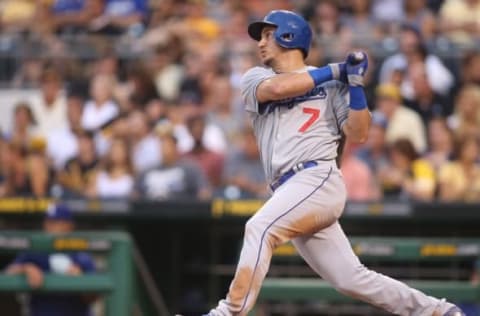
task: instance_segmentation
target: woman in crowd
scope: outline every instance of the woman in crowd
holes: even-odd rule
[[[455,113],[448,118],[448,125],[453,130],[456,137],[459,138],[469,135],[480,135],[480,88],[474,85],[465,85],[459,92],[456,98],[455,107]]]
[[[469,136],[459,139],[456,145],[455,152],[455,159],[451,162],[446,164],[440,169],[439,176],[439,198],[443,201],[480,201],[480,168],[478,161],[480,150],[478,138],[474,136]]]
[[[392,144],[389,154],[390,158],[390,165],[379,171],[379,179],[383,189],[383,194],[385,198],[405,198],[428,201],[433,199],[435,191],[435,174],[433,169],[428,161],[419,157],[412,144],[408,139],[399,139]]]
[[[87,195],[90,197],[105,198],[124,198],[129,196],[133,190],[134,182],[132,171],[132,167],[126,141],[120,138],[113,139],[113,141],[109,150],[106,155],[105,159],[101,168],[96,173],[87,189]]]
[[[428,137],[429,151],[425,155],[425,159],[431,164],[433,168],[437,171],[446,163],[447,163],[452,156],[453,149],[454,145],[454,139],[453,134],[447,124],[445,119],[440,117],[430,120],[428,126]]]

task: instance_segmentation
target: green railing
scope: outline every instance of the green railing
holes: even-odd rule
[[[97,293],[106,295],[106,316],[131,316],[133,307],[134,272],[133,268],[131,239],[127,233],[119,232],[78,232],[66,235],[51,235],[41,232],[19,231],[0,232],[0,253],[17,253],[21,251],[52,252],[67,252],[82,251],[102,253],[106,255],[108,267],[106,271],[78,276],[67,276],[51,274],[46,275],[43,285],[39,289],[33,290],[28,284],[24,275],[0,275],[0,291],[7,292],[28,292],[32,291],[45,292],[78,292]]]

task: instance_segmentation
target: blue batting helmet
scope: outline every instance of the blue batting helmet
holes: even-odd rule
[[[261,39],[261,33],[264,27],[269,26],[277,27],[274,33],[276,41],[281,47],[288,48],[294,48],[301,49],[305,57],[307,56],[310,48],[312,37],[312,31],[307,21],[301,16],[293,12],[285,10],[273,10],[264,17],[263,21],[254,22],[249,25],[248,30],[248,34],[254,39],[258,41]]]

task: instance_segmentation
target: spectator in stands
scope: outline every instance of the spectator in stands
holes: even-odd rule
[[[185,153],[191,151],[194,146],[194,140],[186,125],[188,118],[201,114],[203,110],[199,104],[195,96],[187,94],[182,95],[178,106],[170,107],[168,116],[170,117],[170,121],[174,124],[174,133],[178,143],[178,147],[181,153]],[[220,127],[212,123],[207,121],[202,139],[202,142],[205,148],[212,151],[223,154],[226,150],[228,145],[224,134]]]
[[[411,25],[406,24],[402,26],[399,40],[400,52],[387,58],[383,63],[380,70],[379,79],[381,83],[392,82],[392,73],[396,70],[400,69],[407,70],[408,66],[412,60],[417,60],[419,50],[423,50],[427,53],[424,58],[425,66],[430,85],[435,92],[441,95],[445,95],[450,91],[454,84],[454,77],[450,71],[436,55],[429,54],[424,47],[422,48],[424,45],[420,32],[417,28]],[[403,92],[405,97],[414,98],[414,95],[407,95]],[[403,79],[408,80],[408,76]]]
[[[476,136],[480,135],[480,88],[474,85],[464,85],[459,92],[456,98],[454,109],[454,113],[448,119],[448,125],[453,131],[457,138],[461,138],[470,135]]]
[[[176,62],[176,51],[171,49],[171,44],[175,44],[171,40],[163,44],[159,44],[154,50],[154,54],[149,61],[149,65],[152,70],[156,89],[161,98],[172,101],[178,99],[179,95],[180,85],[183,79],[184,73],[183,66]]]
[[[176,139],[167,123],[158,127],[158,130],[160,136],[162,149],[162,164],[158,166],[148,170],[140,176],[136,184],[136,196],[142,197],[147,199],[160,200],[177,199],[175,200],[188,199],[207,199],[211,197],[211,189],[206,177],[198,165],[186,158],[182,158],[177,148]]]
[[[389,164],[388,157],[387,146],[385,138],[386,131],[388,123],[387,119],[384,114],[378,111],[374,111],[372,114],[371,126],[369,131],[369,135],[366,143],[356,151],[356,156],[365,163],[367,164],[373,174],[376,175],[378,171]]]
[[[345,29],[341,23],[340,14],[340,9],[336,0],[322,0],[317,2],[314,8],[314,14],[311,21],[314,32],[316,34],[315,39],[318,43],[317,46],[322,48],[325,54],[331,56],[337,54],[346,50],[349,45],[348,40],[346,37]]]
[[[480,0],[446,0],[441,7],[439,15],[441,20],[441,27],[442,33],[447,35],[449,39],[458,44],[463,45],[467,45],[469,46],[473,44],[480,34],[480,24],[477,22],[480,21]]]
[[[55,169],[59,170],[64,168],[66,162],[75,156],[78,152],[77,136],[82,130],[81,121],[85,100],[83,96],[78,94],[70,94],[67,98],[67,109],[68,127],[63,127],[57,128],[47,135],[47,151],[50,158],[52,159]]]
[[[130,161],[128,145],[126,141],[120,138],[113,139],[113,141],[100,167],[92,178],[87,188],[87,196],[99,198],[127,198],[131,195],[134,186],[133,169]]]
[[[210,184],[214,187],[220,186],[222,173],[224,164],[224,156],[217,152],[212,151],[206,148],[203,143],[203,139],[207,122],[205,116],[201,115],[197,115],[188,119],[187,126],[189,132],[193,139],[194,144],[192,149],[184,155],[198,164],[206,176]]]
[[[20,144],[27,147],[30,142],[31,138],[37,134],[35,120],[31,109],[28,103],[24,102],[20,102],[15,105],[14,112],[13,124],[12,129],[9,134],[5,135],[7,139],[8,139],[12,142]]]
[[[101,156],[105,156],[110,148],[111,145],[114,139],[119,138],[127,140],[130,136],[131,132],[129,129],[128,117],[128,113],[126,112],[115,117],[101,126],[101,127],[95,134],[95,144],[97,152]]]
[[[407,139],[399,139],[390,146],[390,159],[391,165],[384,168],[379,172],[379,178],[382,185],[384,198],[407,198],[417,200],[429,201],[433,199],[435,192],[435,174],[433,169],[427,160],[419,158],[412,143]]]
[[[436,32],[436,22],[435,17],[432,11],[428,8],[427,4],[427,0],[405,0],[403,3],[405,15],[404,22],[413,25],[416,29],[420,30],[422,37],[426,40],[432,39]]]
[[[428,124],[428,139],[429,149],[424,158],[429,161],[437,173],[443,165],[449,161],[452,157],[454,144],[454,140],[453,133],[447,125],[445,118],[433,118]]]
[[[235,199],[242,198],[266,198],[269,192],[260,158],[260,155],[252,127],[246,127],[242,132],[240,139],[240,146],[229,152],[229,154],[226,158],[223,176],[223,180],[225,188],[223,195],[227,198]]]
[[[150,126],[154,126],[158,123],[163,119],[166,119],[167,113],[167,106],[166,102],[165,102],[160,99],[154,99],[150,101],[149,101],[146,106],[145,108],[145,112],[147,116],[148,123]]]
[[[87,185],[93,181],[92,179],[98,166],[99,160],[96,151],[92,133],[84,132],[77,133],[78,152],[76,156],[66,162],[64,169],[59,171],[58,176],[58,182],[61,186],[63,191],[63,196],[68,197],[80,197],[84,196],[87,189]]]
[[[25,252],[19,254],[15,259],[6,269],[6,274],[17,275],[25,275],[27,281],[30,287],[35,290],[41,288],[44,284],[46,274],[50,274],[67,275],[73,277],[95,272],[95,264],[93,259],[88,253],[82,252],[59,252],[51,253]],[[95,298],[91,295],[62,293],[39,293],[33,292],[28,303],[29,315],[36,316],[90,316],[90,305]],[[44,233],[57,235],[70,233],[74,231],[74,224],[72,215],[69,209],[65,205],[59,204],[49,206],[43,224]]]
[[[238,117],[238,114],[233,111],[232,101],[234,93],[228,76],[224,75],[217,75],[212,80],[208,88],[205,99],[206,99],[205,104],[209,110],[207,113],[209,121],[213,124],[220,127],[228,142],[233,141],[238,135],[245,125],[245,121],[242,116]]]
[[[428,80],[428,76],[426,72],[425,65],[422,61],[412,64],[408,67],[408,78],[412,85],[412,87],[415,98],[405,101],[405,105],[412,109],[420,115],[425,125],[426,126],[430,120],[436,117],[447,117],[452,111],[452,107],[447,103],[445,98],[435,92],[432,88]]]
[[[417,113],[401,104],[401,100],[400,91],[398,87],[392,84],[380,84],[376,90],[376,107],[388,119],[388,125],[386,131],[386,140],[389,145],[401,138],[407,138],[413,144],[416,151],[422,154],[426,149],[426,140],[425,129],[420,116]]]
[[[32,26],[31,22],[34,18],[36,13],[36,0],[4,0],[0,5],[0,28],[2,32],[9,33],[14,33],[26,31],[30,30]]]
[[[38,131],[41,136],[45,137],[54,129],[67,126],[67,102],[65,94],[63,90],[63,82],[59,72],[53,69],[46,69],[42,75],[41,86],[41,93],[36,97],[32,98],[29,102],[37,124]]]
[[[136,37],[140,36],[144,30],[144,25],[148,13],[147,0],[105,0],[102,14],[91,21],[90,28],[91,30],[102,34],[115,35],[119,35],[127,32],[133,36]]]
[[[11,143],[8,149],[9,161],[10,164],[7,168],[7,196],[24,196],[45,197],[50,193],[49,190],[53,182],[53,175],[48,165],[48,161],[45,153],[45,143],[43,139],[38,138],[31,139],[28,147],[17,143]]]
[[[208,16],[207,12],[207,2],[200,0],[187,0],[184,8],[186,15],[183,21],[181,31],[182,29],[182,35],[194,42],[201,42],[216,40],[220,34],[220,25],[213,19]]]
[[[394,30],[397,25],[404,19],[405,14],[403,5],[403,1],[397,0],[372,0],[372,4],[371,13],[373,18],[380,23],[387,34]]]
[[[480,201],[480,167],[478,164],[478,159],[480,152],[478,138],[473,136],[467,136],[458,140],[455,150],[455,159],[451,162],[444,165],[439,172],[439,198],[443,201],[464,201],[469,202]]]
[[[149,69],[143,67],[143,66],[136,65],[128,71],[127,76],[127,83],[130,88],[130,93],[128,96],[128,106],[126,107],[127,111],[132,109],[137,108],[143,109],[147,103],[160,97]]]
[[[119,111],[118,107],[113,98],[113,86],[114,82],[112,77],[104,75],[97,75],[93,77],[90,88],[91,100],[87,101],[84,108],[82,116],[82,126],[85,130],[94,131],[98,129],[118,115]]]
[[[52,0],[46,8],[45,13],[46,22],[50,23],[53,31],[54,31],[58,34],[65,35],[69,35],[81,33],[83,34],[88,32],[88,27],[92,19],[101,14],[102,6],[101,1],[89,0]]]
[[[146,170],[161,164],[161,147],[157,136],[152,133],[152,128],[145,113],[139,110],[135,110],[129,114],[128,121],[128,130],[130,131],[131,151],[131,156],[135,174],[140,174]]]
[[[461,73],[463,84],[474,84],[480,87],[480,52],[476,51],[472,51],[465,53],[462,62]]]
[[[371,14],[371,0],[349,0],[348,2],[351,13],[343,16],[341,20],[342,22],[342,26],[356,42],[355,43],[366,45],[381,36],[376,22]]]
[[[39,88],[41,85],[41,81],[42,75],[45,65],[45,60],[35,56],[27,57],[22,60],[21,64],[14,75],[12,79],[11,84],[12,88],[16,89],[20,89]]]
[[[355,201],[367,201],[378,200],[380,197],[380,192],[379,187],[375,180],[374,176],[369,167],[366,163],[355,156],[355,146],[347,141],[344,147],[340,164],[349,199]]]

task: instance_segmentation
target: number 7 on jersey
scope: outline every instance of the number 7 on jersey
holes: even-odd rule
[[[320,114],[320,110],[315,108],[305,107],[303,109],[303,113],[310,115],[309,119],[300,127],[298,131],[302,133],[303,133],[319,118]]]

